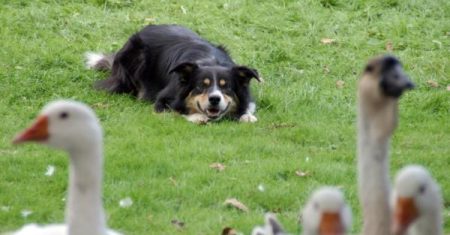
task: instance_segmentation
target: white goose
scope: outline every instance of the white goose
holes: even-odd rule
[[[401,64],[396,58],[389,56],[382,56],[371,60],[366,67],[362,77],[359,83],[358,96],[358,144],[357,148],[358,160],[358,183],[359,195],[361,202],[364,221],[363,230],[363,235],[385,235],[390,234],[391,215],[389,205],[390,190],[389,173],[389,153],[390,138],[396,127],[397,121],[398,98],[400,97],[404,90],[413,88],[414,85],[404,73]]]
[[[303,235],[344,235],[351,231],[351,223],[352,217],[350,208],[346,202],[343,194],[339,189],[332,187],[322,187],[314,192],[307,203],[302,213]]]
[[[56,224],[41,226],[33,224],[25,226],[21,229],[11,234],[16,235],[120,235],[119,233],[107,229],[103,206],[102,205],[102,177],[103,155],[103,140],[101,126],[93,110],[81,103],[73,101],[56,101],[50,103],[44,107],[34,124],[16,137],[13,142],[15,144],[32,141],[48,145],[68,152],[70,161],[69,190],[68,201],[66,207],[66,224]]]
[[[351,209],[346,203],[343,194],[339,189],[331,187],[323,187],[313,192],[311,196],[302,212],[303,235],[343,235],[350,231],[351,227]],[[288,234],[284,230],[276,218],[272,213],[267,213],[265,217],[265,225],[256,227],[252,230],[252,235],[284,235]]]
[[[439,235],[443,234],[442,227],[442,208],[443,204],[440,189],[438,185],[427,170],[421,166],[413,165],[404,167],[397,175],[394,186],[392,198],[393,212],[393,233],[396,235]]]

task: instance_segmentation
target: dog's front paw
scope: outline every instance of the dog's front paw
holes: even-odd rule
[[[155,103],[154,108],[155,112],[160,113],[167,111],[171,111],[170,110],[167,106],[167,105],[161,102],[162,103]]]
[[[253,123],[257,121],[257,119],[254,115],[250,114],[243,114],[239,119],[240,122],[249,123]]]
[[[189,121],[198,124],[205,124],[207,123],[209,119],[206,115],[198,113],[193,114],[183,116]]]

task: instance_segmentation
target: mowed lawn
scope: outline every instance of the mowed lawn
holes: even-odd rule
[[[27,223],[34,222],[43,224],[63,221],[68,174],[68,159],[64,153],[38,145],[11,146],[11,140],[16,133],[29,125],[42,106],[50,100],[68,98],[85,102],[93,107],[101,120],[105,134],[105,157],[104,200],[109,226],[128,234],[219,234],[224,227],[232,227],[245,234],[249,234],[253,226],[263,222],[263,214],[268,211],[276,212],[287,230],[297,235],[301,230],[297,223],[300,209],[312,191],[322,185],[336,185],[342,188],[353,210],[354,218],[353,232],[360,231],[362,221],[356,186],[355,98],[357,79],[367,60],[372,56],[387,53],[387,46],[393,48],[393,54],[400,58],[418,88],[405,94],[401,100],[399,125],[392,142],[391,161],[391,176],[402,166],[413,163],[426,166],[441,185],[445,204],[444,216],[446,233],[450,232],[450,60],[450,0],[419,1],[415,0],[347,1],[340,0],[270,1],[243,0],[151,1],[99,0],[95,1],[21,0],[2,0],[0,6],[0,232],[16,229]],[[120,48],[130,35],[146,24],[181,23],[213,42],[226,45],[237,63],[257,68],[264,79],[265,83],[252,82],[252,89],[258,105],[257,116],[259,121],[253,125],[227,121],[199,126],[187,122],[180,116],[172,113],[155,114],[152,105],[125,95],[113,95],[93,90],[93,81],[105,78],[109,74],[86,70],[82,55],[87,51],[112,52]],[[250,208],[247,213],[222,205],[227,198],[236,198]],[[119,207],[119,201],[127,196],[133,200],[133,206],[126,208]],[[227,167],[220,172],[208,166],[216,161]],[[56,168],[52,176],[45,176],[49,164]],[[172,219],[183,222],[183,228],[171,224]],[[308,177],[297,177],[296,171],[308,172]],[[320,41],[325,38],[336,40],[329,45]],[[31,215],[23,216],[24,211],[31,211]]]

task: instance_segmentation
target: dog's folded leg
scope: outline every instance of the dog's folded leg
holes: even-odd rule
[[[163,101],[159,100],[156,103],[155,101],[154,108],[155,112],[160,113],[167,111],[171,110],[170,109],[167,103]]]
[[[251,123],[257,122],[257,118],[253,115],[256,109],[256,104],[254,102],[250,102],[247,109],[245,113],[239,117],[239,120],[240,122]]]
[[[195,114],[183,115],[186,119],[187,120],[196,124],[205,124],[207,123],[209,119],[206,115],[198,113],[193,113]]]
[[[170,85],[166,87],[161,91],[160,91],[156,98],[155,104],[154,107],[155,111],[159,113],[161,112],[168,111],[174,108],[174,107],[171,106],[172,103],[175,99],[176,89],[173,88],[173,85]]]

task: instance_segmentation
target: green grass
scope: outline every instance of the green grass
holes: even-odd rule
[[[355,171],[355,89],[358,75],[369,57],[386,53],[385,44],[392,41],[395,55],[403,61],[406,70],[419,87],[401,99],[399,126],[394,136],[391,160],[392,175],[405,164],[416,163],[426,166],[442,186],[445,202],[445,232],[450,233],[450,92],[445,90],[450,83],[450,0],[420,1],[415,0],[347,1],[340,0],[272,1],[217,0],[179,1],[139,1],[99,0],[95,1],[21,0],[1,0],[0,9],[0,131],[0,206],[10,207],[9,211],[0,210],[0,231],[13,230],[28,222],[49,223],[63,221],[67,178],[67,159],[63,153],[35,145],[13,147],[10,142],[15,133],[27,126],[45,103],[56,98],[73,98],[92,105],[101,119],[106,135],[104,198],[109,226],[129,234],[219,234],[223,227],[230,226],[248,235],[254,224],[261,224],[264,211],[276,211],[287,230],[297,233],[301,230],[297,224],[298,212],[313,189],[321,185],[338,185],[343,188],[354,212],[354,233],[361,230],[361,215],[357,197]],[[155,114],[151,105],[124,95],[111,95],[93,90],[92,82],[107,77],[105,73],[85,70],[82,54],[86,51],[112,52],[120,48],[130,35],[147,24],[178,23],[193,29],[209,40],[226,45],[237,62],[257,68],[265,79],[263,84],[252,83],[252,88],[259,107],[257,124],[244,124],[228,121],[202,126],[192,125],[176,114]],[[223,206],[224,199],[235,197],[251,208],[248,214]],[[133,206],[125,209],[118,206],[119,200],[128,196],[134,200]],[[215,161],[226,165],[226,171],[217,172],[208,167]],[[44,175],[48,164],[56,165],[56,173],[52,178]],[[294,174],[297,169],[310,172],[311,176],[302,179]],[[174,219],[185,222],[185,227],[180,230],[170,223]],[[323,38],[337,39],[335,44],[324,45],[319,42]],[[25,208],[34,212],[27,218],[23,218],[20,213]],[[337,89],[335,83],[338,79],[345,82],[344,89]],[[436,81],[440,87],[434,88],[427,84],[428,79]],[[266,187],[264,193],[257,190],[259,183]]]

